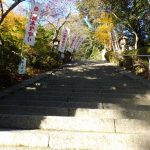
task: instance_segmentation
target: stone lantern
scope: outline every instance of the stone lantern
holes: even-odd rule
[[[125,50],[126,42],[127,37],[125,36],[124,36],[120,38],[119,43],[121,48],[121,52],[123,52]]]

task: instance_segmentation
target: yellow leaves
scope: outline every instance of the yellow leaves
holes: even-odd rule
[[[10,12],[8,16],[7,16],[2,24],[3,27],[5,31],[10,32],[15,32],[20,30],[24,30],[25,28],[26,21],[25,17],[19,14],[15,14],[14,12]]]
[[[110,37],[109,26],[101,25],[103,26],[99,26],[96,31],[95,36],[98,41],[103,44],[106,45],[109,43]]]
[[[101,43],[106,46],[109,46],[111,38],[111,34],[110,34],[113,29],[114,26],[111,14],[108,14],[104,12],[102,12],[100,16],[101,17],[97,19],[96,18],[95,23],[98,23],[98,26],[96,30],[95,35],[96,39]]]
[[[12,42],[14,45],[16,42],[16,45],[21,47],[22,41],[24,37],[25,32],[23,31],[25,31],[26,19],[25,17],[19,14],[13,13],[15,12],[10,12],[6,18],[5,19],[3,23],[1,24],[0,28],[1,32],[0,30],[0,35],[3,39],[8,40]]]
[[[10,12],[8,16],[6,17],[4,23],[3,21],[3,26],[5,26],[5,28],[12,29],[14,29],[14,27],[25,28],[25,23],[26,21],[24,16],[13,13],[15,12]]]

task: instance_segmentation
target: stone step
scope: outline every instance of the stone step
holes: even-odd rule
[[[65,132],[67,133],[61,132],[54,132],[50,137],[52,136],[51,140],[49,140],[49,147],[53,148],[54,149],[83,149],[108,150],[117,150],[115,149],[122,150],[149,150],[150,148],[150,136],[148,135],[140,134],[142,135],[130,134],[110,134],[86,133],[75,133]]]
[[[123,104],[119,103],[121,104],[117,103],[116,104],[114,103],[102,103],[103,109],[119,110],[126,110],[141,111],[150,111],[150,105],[143,105],[129,104]]]
[[[105,88],[105,90],[101,89],[75,89],[71,88],[73,89],[69,89],[63,90],[65,89],[61,90],[63,89],[57,89],[41,90],[25,90],[19,91],[19,94],[39,94],[44,95],[53,94],[57,94],[55,95],[60,94],[68,93],[75,94],[102,94],[100,93],[107,94],[128,94],[126,95],[131,94],[149,94],[150,96],[150,90],[142,90],[136,89],[138,90],[132,89],[117,89],[113,90],[109,89],[106,90]]]
[[[28,130],[24,131],[10,131],[12,132],[4,131],[0,131],[0,144],[2,148],[2,150],[37,150],[59,149],[63,150],[70,149],[85,149],[98,150],[96,149],[105,150],[114,150],[118,149],[125,150],[149,150],[150,148],[150,135],[148,134],[125,134],[117,133],[119,134],[109,133],[95,133],[87,132],[89,133],[83,132],[75,132],[67,131],[69,132],[61,131],[51,131],[49,132],[45,131],[41,132],[37,130]],[[17,147],[14,149],[14,147],[9,147],[12,146],[23,146],[21,147]],[[6,146],[8,147],[3,147]]]
[[[21,106],[17,105],[19,106],[13,105],[0,105],[0,114],[12,114],[27,115],[43,115],[58,116],[66,116],[70,115],[67,113],[69,112],[67,108],[63,108],[59,107],[60,108],[54,107],[49,107],[43,106],[45,107],[39,106]]]
[[[42,91],[57,90],[66,90],[64,91],[72,89],[79,91],[86,90],[84,91],[89,90],[97,90],[95,91],[100,90],[134,90],[149,91],[149,89],[145,87],[141,86],[143,87],[139,86],[141,87],[137,86],[123,86],[115,85],[111,84],[113,85],[107,85],[109,86],[105,85],[94,86],[82,85],[83,86],[78,85],[66,86],[60,86],[54,85],[56,86],[47,85],[37,86],[39,87],[32,85],[28,86],[25,88],[23,89],[26,91],[34,91],[38,90]]]
[[[63,96],[61,95],[46,95],[48,96],[44,95],[17,95],[13,96],[5,97],[5,99],[14,100],[20,100],[18,99],[24,100],[39,101],[56,101],[71,102],[101,102],[102,98],[99,96],[92,96],[94,95],[90,96],[88,94],[88,98],[87,96],[84,96],[80,97],[80,95],[75,96],[64,94]]]
[[[140,94],[136,94],[132,93],[134,94],[128,93],[102,93],[102,97],[109,98],[109,97],[112,98],[122,98],[120,97],[125,98],[134,98],[132,97],[139,98],[144,98],[142,99],[147,98],[150,100],[150,94],[148,93],[143,94],[139,93]]]
[[[105,109],[125,110],[129,110],[146,111],[150,111],[150,105],[137,105],[133,103],[134,104],[129,104],[113,103],[109,103],[91,102],[80,102],[74,101],[70,102],[62,101],[46,101],[42,100],[40,101],[36,100],[32,100],[28,99],[29,100],[17,99],[19,100],[13,99],[14,100],[6,99],[1,99],[0,101],[0,105],[7,105],[26,106],[33,106],[50,107],[67,108],[85,108],[96,109],[100,109],[104,108]]]
[[[120,104],[124,104],[139,105],[150,105],[150,99],[146,97],[138,97],[140,98],[136,97],[132,96],[134,97],[121,97],[113,98],[109,97],[105,98],[107,97],[102,97],[100,102],[105,103],[112,103],[120,105]]]
[[[49,135],[47,134],[45,134],[37,130],[25,130],[27,131],[19,130],[13,130],[10,129],[6,130],[1,130],[0,133],[0,146],[3,148],[2,146],[18,146],[18,147],[20,146],[24,148],[24,147],[28,148],[26,147],[43,147],[48,148],[49,139]],[[20,148],[19,147],[18,150],[23,150]],[[15,150],[18,148],[15,147],[16,148]]]
[[[148,109],[147,111],[145,110],[139,111],[141,110],[133,110],[126,108],[125,108],[121,110],[101,109],[103,108],[98,109],[94,109],[76,108],[66,108],[50,107],[32,106],[21,106],[9,105],[11,106],[5,105],[1,105],[0,108],[0,114],[7,114],[32,115],[52,116],[69,116],[86,118],[90,118],[109,119],[137,119],[146,120],[150,120],[150,112]],[[102,107],[101,105],[100,107]]]
[[[47,147],[48,148],[44,147],[33,147],[21,146],[23,147],[19,146],[0,146],[0,150],[53,150],[51,148]]]
[[[90,118],[74,117],[72,117],[46,116],[20,115],[15,115],[1,114],[0,117],[0,128],[19,129],[34,129],[53,130],[58,130],[79,131],[83,131],[102,132],[115,132],[114,124],[114,120],[112,119],[100,119],[94,118],[96,119]]]
[[[67,102],[63,101],[65,102],[61,101],[42,101],[44,100],[39,101],[35,101],[34,99],[34,101],[27,99],[29,100],[18,99],[20,100],[13,99],[15,100],[4,99],[2,100],[0,100],[0,105],[8,105],[12,106],[10,105],[23,106],[34,106],[49,107],[67,108],[89,108],[93,109],[91,108],[99,109],[97,108],[102,108],[102,103],[98,103],[86,102]],[[145,108],[144,106],[143,110]],[[150,111],[150,108],[149,109]]]
[[[50,87],[69,87],[67,88],[72,87],[73,84],[75,87],[89,87],[87,86],[92,87],[97,87],[95,88],[110,86],[126,87],[132,88],[136,87],[140,87],[141,85],[142,84],[128,83],[116,83],[117,81],[116,82],[112,83],[114,82],[110,82],[98,83],[97,82],[95,83],[91,82],[91,83],[86,82],[84,83],[79,82],[79,84],[75,83],[77,84],[72,83],[71,85],[62,83],[57,83],[59,84],[53,83],[55,84],[50,83],[46,83],[47,86]],[[144,87],[143,85],[142,87]]]
[[[129,94],[148,94],[149,93],[150,95],[150,90],[146,89],[145,90],[141,89],[119,89],[116,88],[112,89],[106,89],[102,90],[104,89],[98,91],[102,92],[101,93],[107,94],[111,94],[116,93],[114,94],[120,93],[124,94],[122,93]]]
[[[13,96],[6,97],[3,99],[1,100],[7,99],[5,100],[15,101],[13,100],[29,101],[29,100],[32,101],[50,101],[48,102],[54,101],[59,102],[57,101],[66,102],[79,102],[102,103],[113,103],[118,104],[116,103],[121,104],[129,104],[134,105],[132,104],[139,105],[150,105],[150,99],[145,97],[142,97],[138,98],[137,96],[137,98],[133,96],[132,98],[132,96],[128,97],[117,97],[117,98],[94,96],[96,97],[92,96],[81,96],[83,97],[77,96],[66,95],[62,96],[59,95],[55,96],[40,96],[42,95],[36,96],[38,95],[32,96],[28,95],[20,96],[15,96],[17,95]]]
[[[73,131],[88,132],[92,132],[111,133],[148,133],[150,132],[150,128],[149,123],[150,125],[150,120],[146,120],[142,119],[143,120],[137,119],[104,119],[85,117],[71,117],[47,116],[21,115],[1,114],[0,117],[0,128],[17,129],[37,129],[48,130],[67,131]]]
[[[96,96],[100,96],[101,93],[99,92],[73,92],[69,91],[71,92],[67,91],[63,91],[59,92],[55,91],[56,92],[52,91],[54,92],[49,91],[48,93],[36,92],[25,92],[27,93],[23,92],[20,92],[16,94],[10,96],[23,96],[21,97],[28,96],[32,96],[30,97],[34,96],[39,97],[39,96],[44,97],[59,96],[58,95],[62,97],[66,95],[79,96],[83,97],[84,96],[94,96],[92,97]]]
[[[24,99],[33,99],[33,98],[37,99],[39,98],[48,99],[57,97],[64,98],[70,97],[72,99],[77,98],[82,99],[82,98],[86,99],[90,99],[89,98],[94,100],[99,99],[107,99],[111,98],[113,99],[117,98],[116,99],[120,98],[137,99],[149,99],[150,101],[150,94],[146,93],[145,94],[141,93],[135,94],[137,93],[124,93],[126,92],[120,93],[122,92],[114,93],[109,93],[93,92],[66,92],[68,91],[64,92],[65,91],[61,92],[51,92],[47,93],[37,92],[38,93],[34,92],[30,92],[26,93],[22,92],[14,94],[15,95],[11,95],[8,97],[19,99],[22,97]]]

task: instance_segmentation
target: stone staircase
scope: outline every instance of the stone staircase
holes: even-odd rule
[[[53,149],[58,150],[62,149],[66,150],[79,149],[85,149],[92,150],[90,149],[103,150],[150,150],[150,89],[142,84],[136,79],[132,79],[122,74],[122,70],[115,66],[108,63],[86,62],[80,62],[78,63],[69,64],[40,80],[0,99],[0,150],[48,150]]]

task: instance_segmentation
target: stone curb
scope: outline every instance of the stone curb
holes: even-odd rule
[[[0,93],[0,98],[4,97],[10,94],[11,93],[13,93],[20,89],[21,89],[31,84],[32,84],[37,81],[43,78],[44,78],[49,75],[56,71],[55,68],[54,70],[44,73],[42,73],[34,77],[24,81],[23,82],[16,85],[10,87],[1,92]]]

